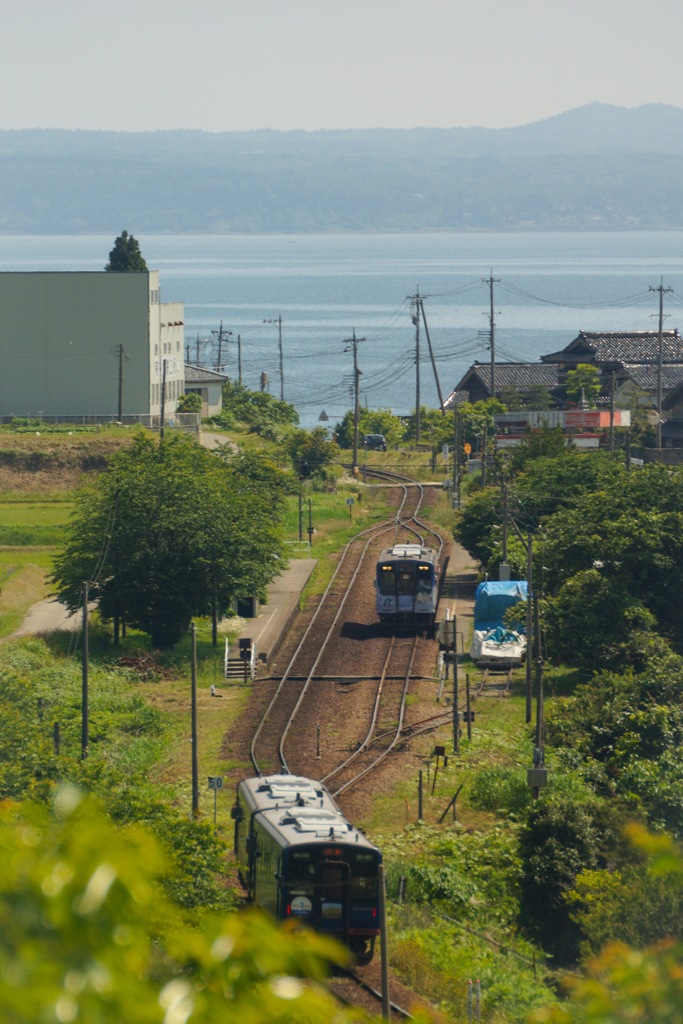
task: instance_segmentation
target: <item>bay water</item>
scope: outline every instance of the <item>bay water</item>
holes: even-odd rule
[[[222,370],[236,378],[240,351],[243,383],[257,390],[265,372],[270,392],[296,405],[303,426],[334,425],[352,405],[353,341],[356,337],[362,404],[406,415],[416,406],[416,337],[413,296],[422,296],[432,350],[442,394],[446,398],[473,361],[490,361],[491,289],[497,362],[530,361],[566,346],[580,331],[658,330],[659,286],[664,285],[664,326],[683,329],[683,232],[488,233],[291,235],[136,235],[149,268],[160,271],[161,301],[182,301],[185,306],[185,342],[189,361],[215,367],[219,331],[223,327]],[[116,234],[103,235],[0,237],[0,271],[102,271]],[[422,405],[437,406],[439,394],[423,324],[420,329],[420,396]]]

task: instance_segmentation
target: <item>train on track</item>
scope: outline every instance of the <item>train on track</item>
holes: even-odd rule
[[[281,920],[295,919],[346,944],[361,965],[371,962],[380,925],[379,880],[380,851],[346,819],[323,784],[307,778],[287,774],[244,779],[238,785],[232,814],[234,821],[234,847],[241,879],[251,901]]]
[[[408,626],[433,630],[439,597],[440,572],[437,552],[418,543],[397,543],[382,552],[376,566],[376,610],[381,622],[398,628]]]

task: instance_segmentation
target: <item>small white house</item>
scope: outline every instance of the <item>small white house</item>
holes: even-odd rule
[[[231,378],[221,373],[189,364],[185,364],[185,393],[198,393],[202,399],[202,406],[201,417],[205,418],[219,414],[222,410],[222,386]]]

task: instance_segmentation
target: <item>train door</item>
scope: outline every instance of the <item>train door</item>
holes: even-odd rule
[[[349,902],[351,875],[349,864],[341,861],[323,861],[320,865],[320,872],[317,890],[317,905],[316,909],[317,927],[318,931],[333,933],[337,935],[347,936],[349,928]]]

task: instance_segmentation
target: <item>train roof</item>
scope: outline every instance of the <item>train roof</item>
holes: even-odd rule
[[[291,847],[325,843],[349,845],[366,850],[373,850],[377,849],[362,832],[352,826],[340,811],[335,811],[327,808],[291,807],[256,812],[258,823],[273,835],[281,846]]]
[[[238,794],[242,794],[251,811],[298,807],[326,808],[338,813],[338,808],[328,790],[321,782],[296,775],[282,774],[241,780],[238,786]]]
[[[409,559],[435,561],[437,552],[418,543],[404,543],[402,544],[396,544],[382,552],[380,557],[380,561],[389,561],[393,559]]]
[[[302,845],[324,841],[357,845],[361,848],[376,849],[363,833],[351,825],[337,806],[323,783],[303,777],[291,775],[277,775],[242,780],[238,786],[238,795],[242,796],[261,825],[269,831],[282,846]]]

